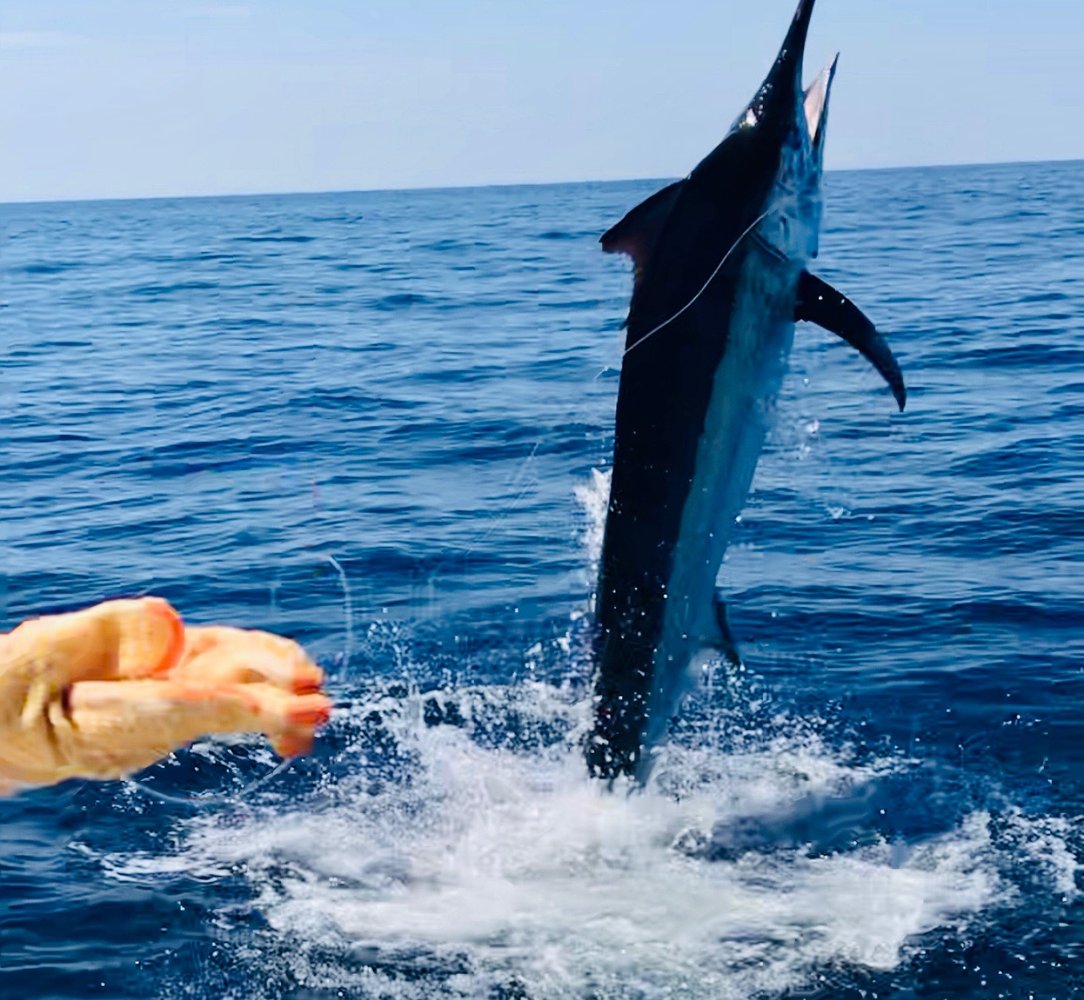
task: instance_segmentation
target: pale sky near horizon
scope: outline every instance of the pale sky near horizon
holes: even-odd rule
[[[0,201],[362,189],[680,176],[717,142],[769,68],[794,10],[792,0],[173,0],[0,0]],[[838,50],[843,53],[832,106],[827,165],[833,168],[1084,158],[1084,92],[1079,79],[1084,48],[1084,2],[1065,0],[819,0],[807,54],[807,78]]]

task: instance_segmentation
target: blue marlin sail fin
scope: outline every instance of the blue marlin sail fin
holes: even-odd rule
[[[686,181],[680,180],[669,185],[656,192],[632,209],[600,238],[602,249],[608,253],[624,253],[632,258],[634,265],[634,281],[638,284],[649,263],[662,229]]]
[[[799,280],[795,319],[812,322],[837,335],[860,352],[884,378],[891,390],[900,410],[904,409],[906,401],[906,389],[900,368],[888,344],[878,332],[873,324],[848,298],[821,279],[804,270]]]

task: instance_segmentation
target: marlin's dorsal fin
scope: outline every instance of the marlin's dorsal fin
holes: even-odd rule
[[[900,368],[888,344],[877,331],[873,323],[845,296],[809,272],[803,271],[799,280],[794,319],[812,322],[839,336],[865,356],[886,381],[902,412],[906,401],[906,389]]]
[[[657,191],[630,211],[599,239],[603,249],[606,253],[627,253],[634,262],[635,282],[639,281],[649,263],[664,224],[686,181],[680,180]]]

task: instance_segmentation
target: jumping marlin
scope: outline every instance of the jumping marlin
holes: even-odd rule
[[[641,781],[647,775],[651,747],[664,735],[704,655],[738,656],[715,581],[763,445],[769,412],[781,382],[797,319],[815,322],[857,348],[885,378],[902,411],[906,391],[898,363],[872,323],[847,298],[805,270],[818,249],[823,151],[835,60],[802,92],[803,55],[814,0],[802,0],[777,58],[762,86],[722,141],[687,177],[654,193],[600,238],[604,251],[627,253],[634,263],[634,280],[618,394],[611,488],[596,596],[594,650],[597,667],[594,725],[585,750],[590,772],[608,779],[626,773]]]

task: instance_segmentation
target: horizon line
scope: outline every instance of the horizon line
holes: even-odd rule
[[[288,191],[278,190],[118,196],[82,196],[67,198],[33,198],[0,200],[0,207],[120,202],[198,200],[335,195],[483,190],[505,188],[563,186],[590,184],[623,184],[673,181],[675,177],[627,177],[621,178],[544,181],[501,181],[477,183],[442,184],[395,187],[337,188],[319,188]],[[1071,156],[1051,159],[959,162],[940,164],[922,164],[834,168],[823,173],[833,174],[936,170],[1054,164],[1084,163],[1084,158]]]

